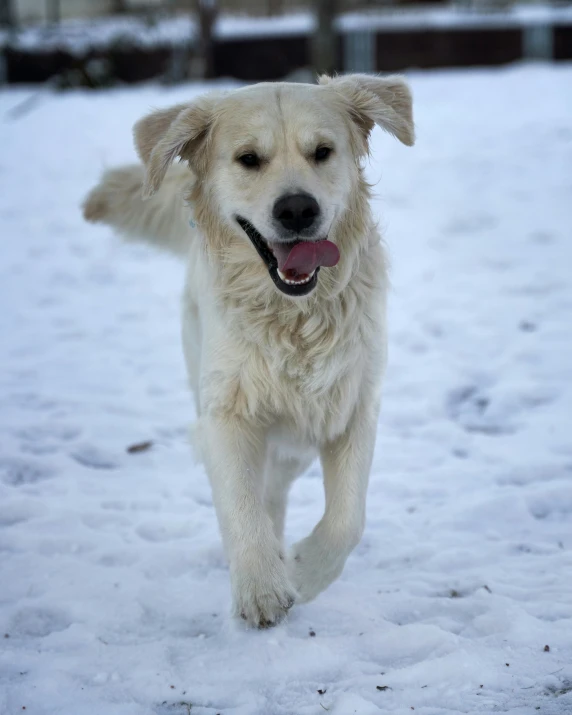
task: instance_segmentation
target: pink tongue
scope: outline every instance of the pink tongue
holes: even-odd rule
[[[289,251],[278,249],[274,251],[278,262],[278,267],[282,273],[291,272],[300,275],[309,275],[319,266],[330,267],[334,266],[338,263],[340,256],[339,250],[335,244],[327,240],[322,240],[314,242],[307,241],[298,243]]]

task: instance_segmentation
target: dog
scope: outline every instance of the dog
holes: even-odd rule
[[[265,83],[205,95],[188,103],[152,112],[134,126],[134,139],[141,164],[108,170],[83,203],[85,220],[107,224],[128,239],[146,241],[185,258],[188,268],[182,315],[183,347],[197,414],[191,437],[207,469],[230,573],[234,613],[253,627],[264,628],[280,623],[294,603],[309,602],[335,580],[363,534],[368,481],[375,441],[386,355],[386,322],[387,258],[369,206],[370,191],[362,173],[371,131],[376,124],[406,145],[415,143],[411,93],[402,76],[321,76],[317,84]],[[323,471],[326,510],[311,534],[286,551],[282,543],[288,490],[319,454]]]

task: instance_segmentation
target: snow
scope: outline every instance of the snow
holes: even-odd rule
[[[196,30],[195,24],[189,16],[160,18],[155,21],[146,21],[140,18],[126,16],[67,20],[55,26],[37,25],[26,26],[13,33],[4,32],[3,42],[21,50],[34,51],[40,50],[44,51],[60,49],[79,55],[94,49],[103,49],[115,44],[148,48],[186,43],[193,37]]]
[[[461,29],[471,28],[476,29],[520,28],[529,26],[570,24],[572,20],[572,6],[557,7],[545,4],[515,4],[504,9],[476,8],[472,10],[453,5],[448,6],[401,8],[384,12],[374,10],[366,12],[354,12],[341,15],[338,22],[340,29],[347,31],[381,30],[385,31],[396,30]]]
[[[27,89],[1,91],[2,136],[0,211],[0,335],[0,714],[9,715],[163,715],[375,715],[454,715],[458,714],[563,715],[572,712],[572,389],[571,332],[572,65],[522,65],[500,70],[412,73],[419,145],[408,150],[376,130],[368,176],[375,185],[374,209],[385,229],[393,264],[390,309],[390,362],[371,482],[366,533],[339,580],[313,603],[293,608],[288,622],[270,631],[250,632],[229,618],[229,583],[205,472],[194,464],[185,435],[194,410],[187,389],[179,336],[179,303],[184,267],[141,246],[123,246],[107,230],[83,224],[77,204],[105,166],[132,160],[131,124],[152,106],[173,104],[205,88],[194,86],[51,95],[15,120],[6,113],[29,95]],[[294,487],[287,529],[289,542],[306,534],[318,520],[323,498],[317,465]],[[152,439],[151,450],[130,454],[127,446]]]
[[[196,23],[190,16],[181,15],[151,19],[132,17],[111,17],[67,20],[56,26],[31,25],[14,32],[0,31],[0,46],[7,45],[22,50],[32,51],[61,49],[79,55],[115,44],[147,48],[183,44],[197,35]],[[572,6],[557,7],[544,4],[527,4],[510,7],[505,10],[469,10],[454,6],[446,7],[382,8],[366,11],[343,13],[337,18],[337,26],[342,33],[371,31],[390,31],[473,28],[478,29],[518,28],[532,26],[570,25],[572,21]],[[308,35],[315,29],[315,16],[308,12],[291,12],[283,15],[268,17],[221,14],[215,26],[214,35],[222,40]]]

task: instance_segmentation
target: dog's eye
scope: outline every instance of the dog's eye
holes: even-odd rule
[[[238,157],[238,161],[244,166],[248,168],[255,168],[259,166],[260,162],[259,158],[256,154],[252,153],[247,153]]]
[[[315,153],[315,157],[314,157],[317,162],[322,162],[328,159],[332,151],[330,147],[325,146],[321,146],[316,149]]]

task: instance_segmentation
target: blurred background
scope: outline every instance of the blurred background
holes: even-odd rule
[[[312,79],[316,72],[348,71],[381,72],[421,68],[500,65],[524,59],[572,60],[572,2],[531,3],[508,0],[458,0],[451,2],[412,0],[0,0],[0,82],[5,84],[47,82],[56,87],[81,86],[93,88],[154,80],[170,83],[196,79],[232,78],[244,81]]]

